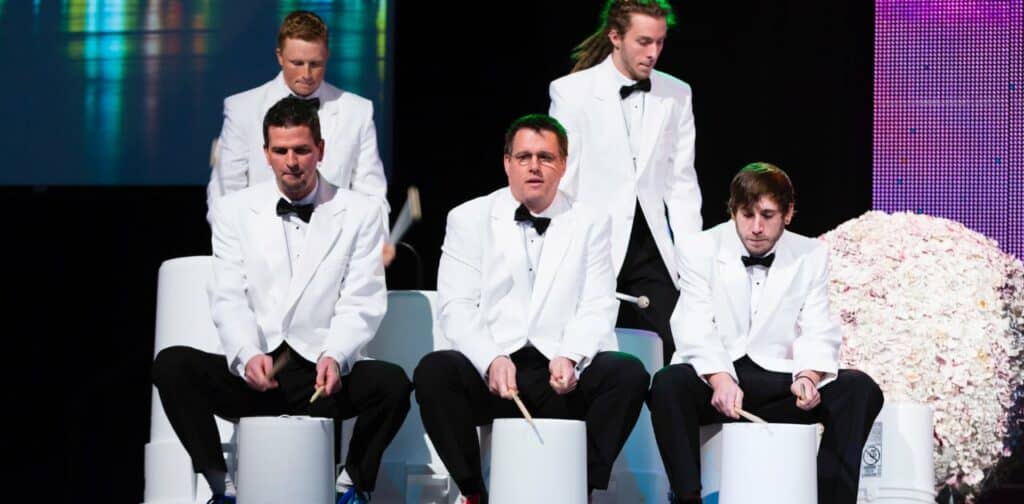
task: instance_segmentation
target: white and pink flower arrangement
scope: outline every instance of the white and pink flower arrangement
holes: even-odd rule
[[[968,492],[974,491],[997,461],[1010,455],[1009,432],[1020,432],[1022,413],[1014,403],[1024,379],[1024,271],[1021,261],[1001,251],[997,243],[955,221],[925,215],[871,211],[844,224],[820,237],[830,245],[830,297],[833,314],[840,320],[845,334],[840,366],[864,370],[880,384],[888,401],[910,400],[934,407],[936,481],[954,481],[965,484]]]

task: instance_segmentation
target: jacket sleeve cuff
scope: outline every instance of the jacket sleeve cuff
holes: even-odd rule
[[[699,378],[706,384],[711,385],[705,377],[718,373],[725,372],[739,385],[739,380],[734,367],[731,362],[725,364],[717,363],[704,359],[694,359],[687,363],[693,366]]]
[[[817,388],[820,389],[829,383],[835,380],[837,376],[837,369],[825,369],[812,365],[806,365],[804,366],[796,366],[792,374],[792,378],[795,382],[799,373],[806,370],[812,370],[822,374],[822,378],[817,384]]]
[[[352,365],[349,361],[347,354],[343,351],[335,349],[327,349],[320,353],[317,359],[318,362],[321,357],[329,357],[333,359],[337,362],[339,369],[339,373],[343,376],[347,374],[351,371]]]
[[[233,362],[229,362],[229,367],[234,374],[244,379],[245,377],[245,369],[248,362],[254,357],[263,353],[258,348],[251,346],[243,346],[233,360]]]

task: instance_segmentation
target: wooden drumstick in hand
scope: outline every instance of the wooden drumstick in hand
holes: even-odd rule
[[[746,411],[741,408],[735,408],[736,413],[742,417],[752,422],[766,424],[767,422],[761,418]]]
[[[273,380],[277,373],[287,364],[290,359],[290,351],[287,347],[279,356],[273,364],[272,368],[266,376],[267,380]]]
[[[325,391],[326,387],[324,386],[317,386],[315,392],[311,398],[310,397],[309,403],[311,404],[317,400],[322,394]]]
[[[532,416],[526,408],[524,404],[519,397],[517,392],[511,392],[511,395],[514,401],[528,423],[535,429],[537,428],[534,424]]]

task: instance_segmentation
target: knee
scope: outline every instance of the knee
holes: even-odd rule
[[[651,394],[652,398],[662,396],[675,396],[688,387],[689,383],[696,381],[700,381],[693,367],[688,364],[677,364],[664,367],[655,374],[651,388]]]
[[[447,381],[447,375],[454,370],[454,358],[459,355],[458,352],[450,350],[441,350],[432,352],[423,357],[415,368],[413,376],[413,382],[418,394],[422,389],[430,389]]]
[[[194,349],[182,346],[174,346],[163,349],[159,352],[153,363],[152,372],[153,383],[160,389],[168,388],[183,378],[183,375],[188,368],[187,364],[190,357],[195,351]]]
[[[379,380],[380,385],[388,396],[404,398],[407,400],[412,388],[412,384],[403,368],[393,363],[381,361],[377,361],[379,365],[376,379]]]
[[[650,384],[650,376],[643,364],[639,359],[630,354],[620,353],[617,357],[616,363],[618,370],[616,381],[634,391],[638,392],[642,398],[646,393]]]
[[[858,397],[864,405],[873,416],[879,413],[884,403],[884,395],[880,387],[870,376],[863,372],[858,370],[849,369],[841,371],[841,378],[847,382],[855,397]]]

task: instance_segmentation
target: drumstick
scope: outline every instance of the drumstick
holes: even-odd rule
[[[535,429],[536,429],[531,415],[519,397],[517,392],[513,391],[511,393],[512,398],[528,423]]]
[[[735,412],[744,418],[752,422],[766,424],[767,422],[761,418],[746,411],[740,408],[735,408]]]
[[[390,239],[391,243],[398,243],[413,223],[421,219],[422,215],[419,195],[418,190],[415,186],[409,186],[407,193],[407,199],[405,204],[400,212],[390,233]]]
[[[325,389],[325,387],[323,386],[317,386],[315,392],[309,401],[309,403],[313,403],[315,401],[321,396]]]
[[[272,380],[277,373],[286,365],[290,358],[290,352],[287,347],[278,357],[278,358],[273,364],[272,368],[266,376],[267,380]]]
[[[800,391],[799,399],[806,402],[807,398],[806,389],[805,389],[803,384],[801,383],[798,387]]]
[[[219,161],[219,151],[218,146],[219,142],[219,138],[214,138],[211,144],[210,156],[209,161],[211,169],[215,168]]]
[[[650,301],[648,297],[643,295],[637,296],[636,297],[629,295],[621,293],[616,292],[615,296],[618,300],[635,304],[641,309],[647,309],[650,305]]]

